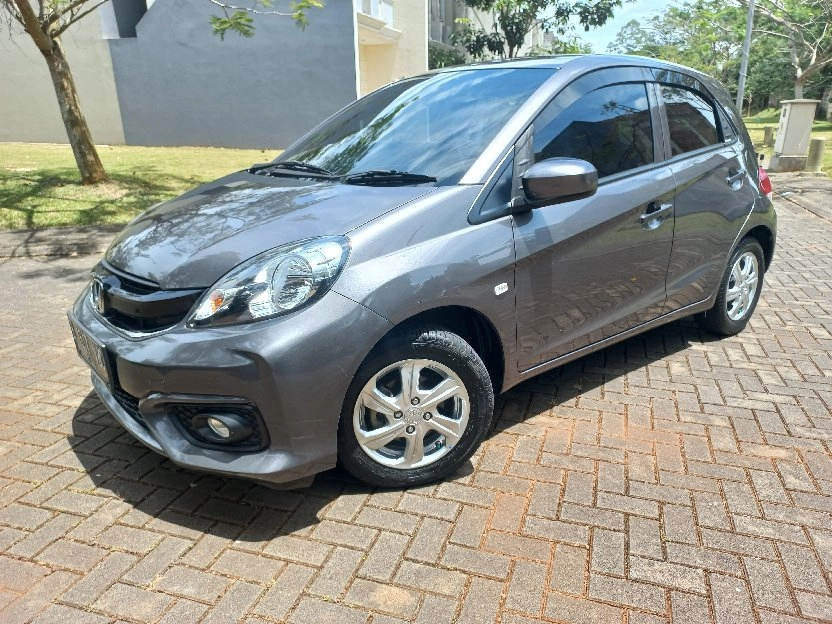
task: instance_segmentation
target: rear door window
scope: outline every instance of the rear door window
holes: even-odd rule
[[[667,116],[672,155],[675,156],[707,147],[720,143],[716,114],[713,104],[703,96],[692,90],[675,86],[661,85],[661,92]]]

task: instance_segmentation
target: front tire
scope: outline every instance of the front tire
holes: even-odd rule
[[[755,309],[761,292],[765,265],[763,250],[758,241],[752,238],[744,238],[733,253],[720,285],[717,298],[712,308],[696,318],[700,325],[712,333],[723,336],[735,335],[744,329]]]
[[[487,369],[474,349],[458,335],[443,329],[404,328],[396,331],[373,350],[358,369],[345,399],[338,430],[339,461],[349,473],[368,484],[385,487],[408,487],[433,482],[453,472],[474,453],[489,429],[494,409],[493,389]]]

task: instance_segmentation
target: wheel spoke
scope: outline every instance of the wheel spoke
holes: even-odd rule
[[[401,421],[369,431],[361,429],[356,430],[356,436],[360,444],[374,450],[380,449],[396,439],[405,435],[405,423]]]
[[[450,398],[456,395],[460,388],[454,379],[449,377],[444,379],[427,393],[421,400],[420,407],[426,410],[432,408]]]
[[[446,438],[449,447],[453,447],[459,440],[465,425],[459,420],[449,418],[436,413],[431,420],[427,424],[428,427],[438,432]]]
[[[417,430],[415,434],[405,436],[406,445],[402,459],[404,464],[408,466],[412,466],[418,463],[424,459],[424,442],[423,435],[421,430]]]
[[[369,389],[365,388],[360,397],[362,404],[369,409],[387,416],[393,416],[394,412],[400,409],[397,398],[393,397],[389,397],[383,394],[376,388]]]
[[[742,295],[742,290],[738,286],[733,288],[729,288],[726,293],[726,303],[731,304],[738,300]]]
[[[419,385],[419,376],[422,368],[421,361],[411,360],[401,368],[401,377],[403,402],[406,406],[410,404],[412,399],[419,396],[418,383]]]

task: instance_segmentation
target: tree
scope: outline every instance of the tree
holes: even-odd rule
[[[778,39],[785,43],[794,79],[794,98],[803,98],[806,81],[832,64],[832,0],[757,0],[755,11],[756,32]],[[748,7],[748,0],[738,0],[744,7]]]
[[[669,7],[646,21],[646,27],[633,19],[620,30],[614,42],[607,47],[609,51],[628,54],[635,54],[657,58],[690,66],[716,77],[729,86],[736,85],[745,25],[745,12],[736,6],[728,6],[715,0],[699,0]]]
[[[571,31],[570,19],[575,18],[587,32],[591,28],[603,25],[613,14],[614,9],[622,5],[623,0],[584,0],[570,4],[562,0],[460,0],[468,7],[494,16],[493,28],[486,28],[482,23],[476,24],[470,19],[462,18],[457,20],[464,27],[451,35],[452,42],[463,45],[473,57],[481,59],[489,55],[505,58],[515,58],[527,35],[536,27],[563,35]]]
[[[15,21],[31,39],[47,63],[63,121],[83,184],[94,184],[106,180],[106,174],[98,154],[82,110],[70,67],[62,46],[61,37],[68,28],[93,12],[109,0],[0,0],[0,13],[10,27]],[[306,22],[306,9],[323,6],[322,0],[301,0],[289,3],[289,10],[285,12],[267,10],[272,6],[272,0],[254,0],[250,7],[233,6],[217,0],[208,0],[224,10],[224,15],[212,17],[211,24],[215,32],[221,37],[229,30],[244,36],[252,36],[254,29],[252,14],[290,16],[302,27]]]

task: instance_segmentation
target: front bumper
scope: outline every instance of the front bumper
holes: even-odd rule
[[[336,432],[343,401],[354,373],[373,345],[392,327],[390,323],[368,309],[332,291],[310,307],[283,317],[244,325],[215,328],[190,329],[181,324],[161,333],[138,339],[125,336],[106,324],[91,308],[86,288],[70,311],[71,318],[105,346],[113,379],[108,383],[92,372],[93,388],[117,421],[139,441],[182,467],[274,483],[294,482],[335,466],[337,454]],[[200,402],[225,404],[236,401],[253,405],[261,416],[268,440],[266,448],[256,452],[241,452],[207,448],[188,436],[165,405]]]

